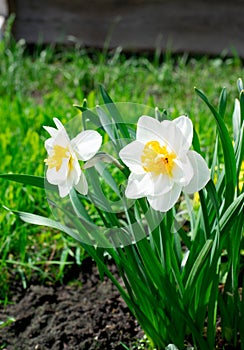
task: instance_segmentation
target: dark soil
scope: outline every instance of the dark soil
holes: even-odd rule
[[[107,278],[102,283],[96,268],[89,259],[83,266],[83,270],[72,284],[44,286],[32,283],[24,292],[16,289],[12,304],[4,308],[0,305],[0,321],[6,322],[10,317],[16,320],[7,326],[0,328],[0,350],[44,350],[48,349],[57,350],[74,350],[79,349],[94,350],[125,349],[122,344],[130,347],[135,340],[142,337],[143,333],[135,320],[131,315],[128,308],[119,295],[116,289]]]

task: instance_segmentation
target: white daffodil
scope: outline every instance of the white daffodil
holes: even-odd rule
[[[143,116],[139,119],[137,127],[136,140],[124,147],[120,152],[120,157],[124,163],[128,166],[131,171],[128,182],[125,194],[128,198],[136,199],[146,196],[152,208],[159,211],[165,212],[172,208],[178,199],[182,190],[188,193],[193,193],[198,191],[204,187],[210,178],[210,173],[206,163],[202,157],[196,152],[190,149],[192,143],[193,133],[193,128],[191,120],[185,116],[181,116],[172,121],[166,120],[162,122],[147,116]]]
[[[46,175],[48,182],[58,186],[60,197],[64,197],[69,194],[70,190],[74,187],[82,194],[86,195],[88,191],[88,185],[85,176],[82,171],[78,160],[86,161],[92,158],[100,148],[102,141],[102,137],[98,132],[91,130],[82,131],[75,137],[71,141],[62,123],[56,118],[54,118],[54,122],[57,128],[44,126],[45,130],[49,133],[51,137],[45,141],[45,147],[48,154],[48,158],[44,160],[48,167]]]

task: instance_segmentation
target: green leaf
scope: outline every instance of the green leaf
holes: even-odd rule
[[[186,288],[186,295],[188,289],[194,289],[194,285],[196,280],[197,280],[203,266],[206,260],[208,254],[212,245],[213,241],[209,239],[210,240],[207,240],[197,257],[193,265],[187,280],[186,283],[185,290]]]
[[[243,203],[244,197],[244,193],[243,193],[237,197],[231,204],[227,209],[222,215],[219,222],[220,230],[222,234],[224,233],[228,233],[230,228],[235,220],[236,220],[236,217],[241,210],[243,210],[244,202]]]
[[[205,235],[205,239],[209,238],[210,236],[210,228],[209,217],[208,213],[206,199],[203,190],[201,190],[199,191],[200,203],[201,201],[202,216],[204,225]]]
[[[214,150],[212,163],[211,168],[211,179],[214,179],[215,173],[217,168],[218,172],[219,171],[218,167],[219,167],[218,159],[219,143],[219,137],[217,133],[216,137]]]
[[[97,166],[97,164],[101,164],[102,163],[100,162],[113,164],[121,170],[125,169],[123,168],[125,167],[121,165],[118,160],[109,154],[105,152],[98,152],[95,156],[90,159],[83,165],[83,169],[87,169],[94,166]]]
[[[243,89],[240,93],[240,101],[241,117],[241,124],[243,123],[244,119],[244,91]]]
[[[217,194],[216,189],[212,180],[210,180],[206,186],[206,189],[212,205],[209,209],[208,207],[208,213],[210,214],[212,211],[212,207],[213,206],[216,219],[217,219],[217,223],[219,223],[219,207],[220,207],[218,198]]]
[[[72,189],[69,194],[70,199],[75,213],[76,215],[72,221],[76,226],[80,234],[82,234],[83,239],[83,243],[84,242],[105,247],[112,247],[111,242],[107,240],[106,236],[104,234],[105,230],[104,228],[102,229],[96,225],[94,223],[91,219],[86,211],[75,190],[73,189]],[[77,219],[78,218],[81,220],[77,221]]]
[[[81,239],[78,234],[76,234],[73,230],[62,224],[54,220],[38,215],[20,211],[13,211],[11,210],[11,212],[18,216],[20,219],[27,223],[29,223],[37,225],[42,225],[44,226],[53,228],[64,232],[68,234],[76,240],[81,243],[84,243]],[[9,207],[5,209],[10,210]]]
[[[87,171],[89,176],[89,180],[91,181],[93,188],[93,193],[89,192],[89,199],[94,203],[97,208],[98,211],[104,211],[104,213],[107,218],[110,225],[109,227],[115,226],[116,227],[120,227],[120,224],[118,219],[111,207],[112,202],[107,199],[102,190],[98,175],[95,169],[90,167]]]
[[[244,325],[244,280],[243,278],[242,289],[242,293],[240,303],[240,307],[239,324],[239,331],[241,340],[241,344],[244,344],[244,331],[243,333]]]
[[[106,104],[109,111],[111,115],[117,124],[118,123],[123,123],[123,120],[114,103],[110,96],[108,94],[103,85],[99,84],[101,94],[105,104]]]
[[[82,116],[84,120],[83,121],[84,126],[86,125],[86,121],[88,120],[98,127],[102,126],[101,125],[100,121],[97,115],[85,106],[84,105],[82,106],[76,105],[74,104],[73,106],[82,112]]]
[[[76,189],[71,189],[70,193],[69,194],[70,199],[74,209],[77,216],[84,219],[85,222],[86,220],[88,224],[93,224],[93,223],[83,205],[75,190]]]
[[[97,106],[96,108],[99,118],[101,124],[106,133],[108,134],[112,142],[116,145],[116,127],[114,122],[100,106]]]
[[[234,198],[236,182],[236,170],[235,157],[231,139],[225,124],[222,118],[212,105],[210,103],[205,95],[199,90],[195,88],[196,92],[199,96],[206,104],[208,106],[214,117],[217,125],[222,145],[224,157],[225,169],[225,208],[227,208],[232,202]]]
[[[177,231],[182,240],[188,249],[191,249],[192,244],[191,240],[188,236],[186,232],[183,228],[179,228],[178,230],[177,228]]]
[[[208,310],[207,325],[208,323],[207,330],[207,336],[209,347],[210,349],[214,349],[214,346],[216,334],[216,324],[217,314],[218,296],[219,292],[218,288],[219,282],[218,274],[216,273],[213,277],[213,282],[211,290],[210,297],[208,305]]]
[[[110,97],[105,89],[102,85],[100,85],[100,89],[102,97],[107,108],[112,117],[118,128],[121,132],[122,136],[127,139],[130,139],[130,135],[128,130],[117,108]]]
[[[201,153],[200,144],[199,138],[197,133],[194,127],[193,130],[193,142],[192,140],[193,147],[196,152]]]
[[[114,179],[114,178],[111,174],[106,168],[103,164],[99,163],[98,162],[95,167],[98,172],[103,178],[105,181],[116,194],[120,197],[121,197],[120,191],[117,184]]]
[[[89,192],[88,196],[91,200],[96,206],[101,207],[99,208],[108,212],[112,212],[111,204],[110,203],[106,196],[105,196],[103,191],[101,187],[101,183],[100,183],[98,175],[95,169],[93,168],[88,168],[87,171],[88,177],[91,183],[93,188],[93,192]]]
[[[223,119],[225,114],[227,102],[227,96],[226,89],[224,88],[221,93],[219,101],[219,114]]]
[[[46,178],[38,176],[29,175],[21,174],[0,174],[0,178],[6,179],[12,181],[13,181],[27,185],[28,185],[44,189],[52,190],[53,191],[57,191],[57,186],[51,184],[46,181]]]

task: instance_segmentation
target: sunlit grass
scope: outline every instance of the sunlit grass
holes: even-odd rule
[[[211,100],[218,104],[218,96],[222,86],[227,88],[229,98],[233,101],[237,91],[235,87],[238,77],[243,77],[243,68],[239,58],[191,58],[186,56],[172,57],[168,55],[137,56],[133,55],[127,56],[118,49],[105,54],[97,51],[88,52],[78,47],[60,50],[49,47],[35,47],[30,54],[23,40],[16,43],[7,34],[6,39],[0,43],[0,118],[1,122],[0,137],[0,173],[12,172],[39,175],[44,175],[44,166],[45,150],[43,144],[47,135],[42,125],[52,125],[52,118],[58,116],[64,124],[78,113],[72,105],[82,103],[83,98],[87,98],[89,108],[103,102],[99,94],[98,84],[103,84],[115,102],[131,102],[145,104],[167,110],[172,117],[187,114],[191,117],[200,134],[202,148],[207,158],[211,157],[215,134],[212,117],[204,105],[194,93],[194,86],[202,89]],[[74,242],[60,234],[51,230],[24,224],[2,207],[0,214],[0,300],[7,301],[9,278],[21,278],[23,286],[27,285],[29,279],[34,273],[42,280],[62,280],[66,264],[77,263],[83,258],[85,252],[80,252]],[[24,210],[41,214],[45,216],[51,215],[43,192],[0,179],[0,203],[12,209]],[[226,115],[230,118],[227,121],[230,131],[232,110],[228,109]]]

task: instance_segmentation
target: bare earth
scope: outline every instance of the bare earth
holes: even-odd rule
[[[73,284],[44,286],[35,284],[30,285],[24,292],[17,288],[13,299],[15,303],[4,308],[0,305],[0,321],[6,321],[10,316],[16,320],[8,326],[0,329],[0,349],[13,350],[73,350],[84,349],[88,350],[107,349],[125,349],[122,343],[130,348],[134,340],[142,337],[143,333],[115,288],[108,279],[101,282],[96,268],[89,259],[83,266],[83,270]]]

